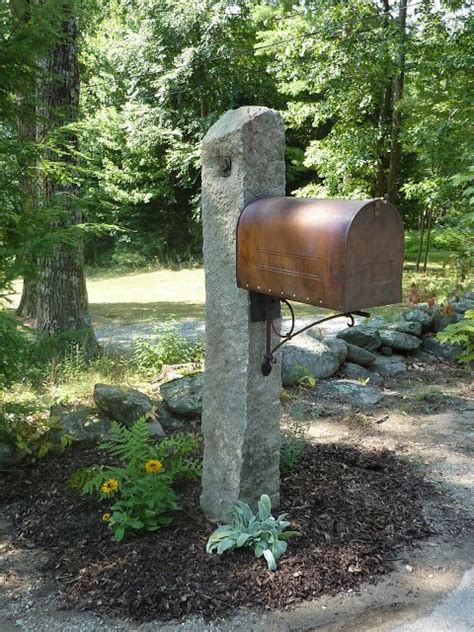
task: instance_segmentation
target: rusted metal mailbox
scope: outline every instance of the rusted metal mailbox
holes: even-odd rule
[[[306,303],[347,313],[362,309],[401,302],[401,287],[404,244],[404,232],[401,218],[396,208],[385,200],[325,200],[282,197],[268,197],[253,201],[241,213],[237,231],[237,282],[239,287],[272,297]]]

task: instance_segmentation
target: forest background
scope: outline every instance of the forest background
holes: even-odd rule
[[[430,247],[464,274],[471,264],[474,188],[472,107],[473,17],[469,0],[258,0],[251,2],[164,0],[0,0],[0,294],[7,295],[15,278],[26,279],[18,315],[35,317],[39,330],[58,335],[68,330],[86,331],[92,352],[95,345],[88,315],[83,266],[131,268],[199,264],[201,257],[200,182],[200,145],[205,132],[226,110],[246,105],[263,105],[283,111],[287,128],[287,194],[300,196],[362,198],[387,195],[400,209],[407,229],[407,255],[426,268]]]

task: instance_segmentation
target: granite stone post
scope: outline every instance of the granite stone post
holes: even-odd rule
[[[262,493],[269,494],[275,507],[279,501],[279,475],[281,362],[276,363],[269,377],[262,376],[261,365],[264,357],[266,336],[264,322],[251,323],[249,293],[236,286],[236,230],[240,213],[249,202],[260,196],[281,196],[285,195],[284,126],[281,114],[267,108],[251,106],[229,111],[210,129],[203,141],[202,160],[202,209],[206,290],[206,354],[203,399],[202,428],[204,439],[204,452],[201,506],[206,515],[212,520],[224,520],[229,506],[238,499],[255,506]]]

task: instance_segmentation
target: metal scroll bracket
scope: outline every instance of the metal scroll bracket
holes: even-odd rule
[[[355,311],[337,314],[320,319],[309,324],[296,331],[295,330],[295,314],[292,306],[288,300],[284,299],[276,299],[266,295],[250,292],[250,298],[251,318],[252,322],[257,322],[266,321],[266,352],[261,368],[262,374],[266,376],[270,375],[273,366],[277,361],[274,355],[282,345],[291,340],[296,336],[315,326],[334,319],[344,317],[348,319],[348,326],[351,327],[355,324],[354,316],[370,317],[370,313],[362,311]],[[291,325],[290,329],[287,333],[281,334],[275,327],[273,321],[279,318],[281,313],[280,306],[281,302],[285,303],[290,310],[291,318]],[[277,345],[272,348],[272,332],[282,339]]]

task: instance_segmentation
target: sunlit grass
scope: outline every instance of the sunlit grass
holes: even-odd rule
[[[123,325],[141,323],[161,323],[172,318],[177,320],[190,319],[204,320],[205,301],[204,272],[202,268],[191,268],[178,270],[161,270],[141,272],[123,273],[105,270],[95,270],[87,282],[91,314],[96,327],[109,324]],[[455,283],[455,273],[453,268],[447,264],[447,259],[443,260],[440,253],[432,253],[432,258],[437,261],[429,263],[427,272],[416,272],[414,261],[407,260],[404,267],[403,286],[403,295],[406,300],[412,283],[416,283],[419,288],[443,300]],[[396,305],[370,309],[372,316],[382,316],[390,320],[396,317],[403,305]],[[310,317],[314,315],[329,314],[329,310],[322,310],[309,305],[296,304],[297,317]],[[18,304],[22,284],[17,282],[13,305]],[[289,316],[287,311],[284,307],[283,316]]]

